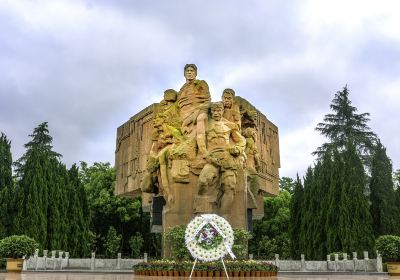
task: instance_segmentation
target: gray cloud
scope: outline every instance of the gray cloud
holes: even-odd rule
[[[381,137],[396,168],[400,168],[400,157],[398,124],[400,99],[396,97],[400,88],[398,77],[400,68],[400,35],[397,31],[395,6],[376,9],[371,4],[358,11],[356,5],[347,7],[343,13],[336,13],[337,19],[330,14],[348,4],[335,1],[327,1],[329,9],[322,7],[317,1],[293,1],[286,3],[279,1],[150,1],[42,1],[40,6],[34,1],[5,1],[0,4],[0,127],[13,141],[13,154],[16,159],[24,153],[23,144],[30,140],[27,135],[41,122],[48,121],[56,150],[62,154],[67,165],[80,161],[114,161],[114,151],[116,128],[144,107],[161,99],[163,90],[167,88],[179,88],[184,81],[181,69],[185,63],[196,63],[199,68],[199,77],[208,81],[214,100],[219,98],[224,87],[231,87],[265,113],[280,128],[282,176],[301,175],[313,159],[309,154],[323,141],[313,129],[329,110],[329,104],[336,91],[348,83],[353,103],[361,112],[371,112],[371,127]]]

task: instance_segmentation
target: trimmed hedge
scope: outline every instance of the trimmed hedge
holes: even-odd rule
[[[35,249],[39,247],[39,244],[33,239],[25,235],[13,235],[0,240],[0,257],[9,258],[21,258],[24,256],[28,257],[34,254]]]

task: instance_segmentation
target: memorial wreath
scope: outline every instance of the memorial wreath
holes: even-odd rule
[[[235,257],[232,251],[232,247],[234,240],[233,230],[229,223],[223,218],[215,214],[204,214],[194,218],[188,225],[185,232],[185,242],[189,251],[194,258],[203,261],[214,261],[222,258],[227,254],[229,254],[233,260]]]

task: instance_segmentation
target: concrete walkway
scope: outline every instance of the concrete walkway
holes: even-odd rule
[[[51,272],[43,273],[35,273],[29,272],[20,274],[14,273],[0,273],[0,280],[148,280],[152,279],[167,280],[182,280],[188,278],[182,277],[160,277],[138,276],[131,274],[118,274],[106,273],[102,274],[98,273],[49,273]],[[377,276],[359,275],[355,276],[355,275],[305,275],[298,276],[294,275],[287,275],[285,276],[263,278],[231,278],[234,279],[248,279],[254,280],[258,279],[271,280],[389,280],[400,280],[400,277]],[[221,280],[226,278],[220,277]],[[200,278],[192,278],[195,279],[202,279]]]

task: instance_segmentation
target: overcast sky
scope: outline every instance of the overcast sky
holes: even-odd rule
[[[198,67],[198,78],[207,80],[214,101],[219,101],[223,88],[230,87],[253,104],[279,127],[281,163],[280,176],[304,175],[305,170],[314,160],[310,154],[324,141],[314,129],[327,113],[335,93],[347,84],[350,91],[350,98],[360,113],[367,112],[371,113],[369,125],[380,137],[396,169],[400,169],[400,1],[358,1],[344,0],[284,1],[248,0],[244,1],[186,0],[132,1],[80,0],[0,0],[0,128],[12,141],[13,158],[18,159],[24,152],[23,145],[30,140],[28,136],[38,124],[48,121],[55,150],[63,155],[63,160],[69,167],[73,162],[86,161],[90,164],[97,161],[114,163],[116,128],[143,108],[162,99],[163,91],[168,88],[179,89],[184,82],[183,67],[186,63],[195,63]]]

